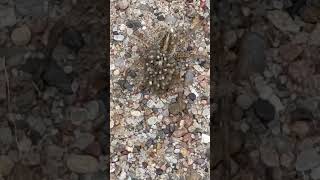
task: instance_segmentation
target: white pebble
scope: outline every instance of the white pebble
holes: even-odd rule
[[[204,143],[210,143],[210,136],[205,134],[202,134],[201,138],[201,142]]]
[[[112,119],[110,122],[110,128],[113,128],[114,126],[114,121]]]
[[[112,73],[116,76],[120,74],[120,71],[117,69]]]
[[[132,152],[133,152],[133,148],[128,146],[126,148],[127,151]]]
[[[126,176],[127,176],[125,171],[122,171],[119,177],[119,180],[125,180]]]
[[[127,28],[127,33],[128,35],[132,35],[133,33],[133,29],[131,28]]]
[[[141,116],[141,112],[139,111],[131,111],[131,115],[133,116],[137,116],[135,117],[140,116]]]
[[[119,41],[123,41],[125,37],[122,35],[114,35],[114,40]]]
[[[125,24],[121,24],[119,28],[122,32],[123,31],[126,29],[126,25]]]
[[[132,49],[133,52],[136,52],[138,48],[137,46],[133,46]]]
[[[156,117],[150,117],[147,121],[148,125],[153,126],[151,125],[156,125],[154,124],[158,123],[159,119]]]

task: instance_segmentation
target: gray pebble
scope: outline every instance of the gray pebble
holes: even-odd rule
[[[315,149],[311,148],[312,149],[307,149],[302,151],[297,157],[297,159],[295,165],[297,171],[304,171],[309,170],[318,166],[319,164],[320,166],[320,156],[316,151]]]
[[[243,109],[247,109],[251,106],[254,101],[253,97],[250,96],[246,94],[242,94],[238,96],[237,99],[237,104]]]
[[[263,73],[265,69],[266,65],[266,60],[265,53],[266,43],[264,38],[258,34],[256,33],[247,33],[242,40],[240,48],[239,64],[238,71],[239,78],[246,78],[254,72],[261,73]]]
[[[157,19],[160,21],[164,21],[165,19],[165,17],[161,14],[157,16]]]
[[[88,118],[91,120],[93,120],[97,118],[99,114],[99,103],[96,101],[90,101],[87,105],[86,103],[86,107],[88,114]]]
[[[136,30],[142,27],[142,25],[140,21],[138,20],[129,20],[126,22],[126,26],[129,28],[133,28],[131,29]]]
[[[69,117],[73,124],[78,125],[82,124],[84,122],[88,119],[88,113],[87,109],[83,108],[74,107],[69,110],[69,116],[71,117]]]
[[[192,101],[194,101],[196,99],[196,95],[194,93],[190,93],[188,96],[188,98]]]
[[[30,116],[29,116],[27,120],[27,121],[29,125],[29,127],[30,127],[41,135],[43,135],[45,133],[46,129],[46,127],[43,121],[40,117]]]
[[[97,159],[91,156],[86,155],[82,155],[72,154],[67,159],[67,165],[70,170],[77,173],[92,173],[97,172],[99,167]]]
[[[10,128],[0,128],[0,144],[10,144],[12,142],[13,138],[12,133]]]
[[[47,2],[42,0],[31,0],[27,1],[21,0],[15,0],[15,4],[16,10],[19,14],[27,16],[34,16],[38,17],[45,16],[46,14],[46,10],[45,6]]]
[[[174,16],[168,15],[170,16],[166,16],[165,21],[167,24],[171,24],[172,25],[176,23],[176,18]]]
[[[311,175],[312,179],[320,179],[320,165],[319,167],[312,169]]]
[[[118,2],[116,7],[121,10],[123,10],[127,9],[130,3],[128,0],[122,0],[118,1]]]
[[[95,138],[92,134],[88,133],[83,133],[79,134],[73,145],[75,147],[79,148],[80,150],[84,150],[89,144],[93,143]]]
[[[185,84],[190,85],[192,84],[194,79],[194,75],[192,71],[187,71],[185,74]]]
[[[17,20],[16,19],[15,11],[14,8],[0,5],[0,28],[6,27],[7,26],[11,26],[15,25]]]

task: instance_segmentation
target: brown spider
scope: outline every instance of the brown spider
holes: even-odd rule
[[[165,94],[171,90],[177,87],[182,87],[183,81],[181,74],[181,70],[186,66],[186,62],[181,61],[186,59],[191,56],[189,52],[183,49],[186,44],[186,38],[187,40],[186,32],[182,30],[174,31],[167,28],[162,28],[155,41],[151,43],[147,44],[136,38],[145,47],[145,51],[141,51],[141,57],[137,63],[142,68],[143,72],[141,73],[142,77],[139,84],[141,84],[143,89],[147,89],[152,93],[160,96]]]

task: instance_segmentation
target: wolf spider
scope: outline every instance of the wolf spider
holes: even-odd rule
[[[178,88],[178,92],[183,91],[183,76],[181,71],[188,67],[188,63],[186,60],[191,57],[196,57],[197,55],[191,52],[186,50],[187,42],[191,38],[188,38],[186,30],[179,29],[175,31],[166,27],[159,30],[155,39],[151,42],[146,43],[138,38],[134,36],[132,37],[142,44],[145,49],[139,53],[141,57],[134,63],[137,67],[141,67],[141,74],[139,82],[140,87],[149,91],[153,94],[160,96],[164,95],[175,88]]]

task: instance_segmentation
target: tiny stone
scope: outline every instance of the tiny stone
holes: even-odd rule
[[[165,17],[161,14],[157,16],[157,19],[160,21],[164,21],[165,19]]]
[[[14,166],[14,163],[8,156],[2,155],[0,157],[0,173],[2,176],[6,176],[10,174],[11,171]]]
[[[73,70],[72,66],[66,66],[64,67],[64,71],[67,75],[68,74],[72,73]]]
[[[114,35],[114,40],[119,41],[123,41],[125,37],[122,35]]]
[[[11,38],[14,43],[15,44],[19,46],[23,46],[28,44],[31,38],[31,32],[29,28],[25,25],[22,26],[17,28],[13,30],[12,35],[11,33]]]
[[[196,95],[194,93],[190,93],[188,96],[189,99],[193,101],[196,99]]]
[[[302,138],[306,136],[307,134],[308,132],[309,134],[310,129],[309,124],[308,126],[307,122],[303,121],[297,121],[293,123],[290,127],[291,132],[297,135]]]
[[[11,7],[0,5],[0,15],[1,19],[0,24],[0,28],[3,28],[7,26],[11,26],[15,25],[17,21],[15,13],[15,11],[14,7]]]
[[[131,115],[134,116],[141,116],[141,112],[139,111],[131,111]]]
[[[270,167],[279,167],[279,156],[277,152],[273,147],[265,145],[264,145],[260,146],[261,161],[262,160],[264,164]]]
[[[159,122],[159,119],[156,117],[150,117],[147,121],[148,125],[152,126],[153,125],[154,125]]]
[[[185,75],[185,83],[188,84],[192,84],[194,79],[194,75],[192,71],[187,71]]]
[[[13,138],[12,133],[10,128],[0,128],[0,144],[10,144],[12,142]]]
[[[173,24],[171,25],[175,24],[176,20],[177,19],[173,16],[166,16],[165,21],[167,24]]]
[[[241,122],[240,128],[242,131],[242,132],[246,133],[250,128],[250,127],[247,123],[243,122],[242,124]]]
[[[94,157],[87,155],[81,155],[71,154],[67,159],[67,165],[70,170],[77,173],[90,173],[97,172],[98,170],[98,162]]]
[[[254,107],[256,115],[265,123],[267,123],[274,119],[275,114],[275,110],[274,106],[267,101],[265,100],[259,99],[254,103]]]
[[[127,9],[130,3],[129,4],[128,0],[122,0],[118,1],[118,2],[116,7],[121,10],[123,10]]]
[[[297,171],[306,171],[316,167],[320,165],[320,156],[315,149],[311,148],[309,149],[303,150],[299,155],[298,153],[297,159],[295,165]]]
[[[178,138],[183,136],[188,133],[188,130],[187,129],[183,127],[183,128],[175,130],[173,134],[173,136]]]
[[[280,156],[280,161],[281,165],[288,168],[291,167],[292,163],[293,163],[295,158],[293,153],[285,153]]]
[[[118,69],[116,69],[113,73],[113,75],[118,76],[120,73]]]
[[[161,175],[163,172],[163,170],[159,168],[158,169],[157,167],[156,172],[157,175]]]
[[[127,30],[126,29],[126,25],[122,24],[121,24],[119,28],[121,31]]]
[[[239,95],[237,98],[237,104],[243,109],[248,109],[252,104],[254,100],[253,98],[246,94],[241,94],[243,95]]]
[[[129,36],[133,34],[133,29],[131,28],[127,28],[127,33]]]
[[[209,143],[210,143],[210,136],[205,134],[202,134],[201,137],[201,142],[206,144]]]
[[[140,21],[138,20],[129,20],[126,22],[126,26],[129,28],[133,28],[131,29],[136,30],[142,27],[142,25]]]
[[[311,174],[312,179],[317,180],[315,179],[320,179],[320,166],[318,167],[317,167],[313,169],[312,170],[310,176]]]

